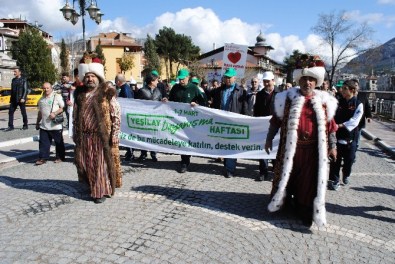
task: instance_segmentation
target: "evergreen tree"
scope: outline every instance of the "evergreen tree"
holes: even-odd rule
[[[286,82],[293,83],[293,72],[295,68],[297,59],[302,53],[298,50],[294,50],[292,54],[288,57],[285,57],[283,61],[284,65],[284,69],[287,74]]]
[[[200,49],[192,43],[191,37],[180,34],[176,34],[174,30],[171,28],[164,27],[163,29],[159,30],[159,34],[156,35],[155,40],[155,46],[156,44],[158,54],[165,59],[166,65],[165,63],[167,77],[169,77],[169,69],[172,69],[172,63],[178,63],[177,68],[182,64],[187,65],[196,60],[199,55]]]
[[[17,60],[18,65],[27,79],[31,87],[40,87],[45,82],[55,83],[57,76],[57,72],[52,60],[50,48],[41,35],[39,31],[35,29],[32,29],[21,32],[18,40],[14,42],[11,48],[13,59]]]
[[[68,74],[70,70],[69,67],[69,61],[68,57],[69,53],[64,39],[62,38],[61,46],[60,61],[61,68],[62,72],[67,72]]]
[[[98,44],[95,49],[95,53],[97,54],[97,57],[101,59],[103,65],[105,66],[105,57],[103,53],[103,49],[102,49],[100,37],[98,43]]]
[[[157,50],[154,39],[148,34],[147,35],[147,39],[144,44],[144,50],[146,61],[144,67],[144,69],[146,69],[150,71],[153,70],[157,70],[160,74],[161,70],[160,58],[157,52]]]

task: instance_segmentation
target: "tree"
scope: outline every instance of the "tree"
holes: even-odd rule
[[[156,47],[154,39],[148,34],[147,33],[147,38],[144,44],[144,51],[146,60],[145,62],[144,69],[146,69],[150,71],[153,70],[157,70],[160,74],[161,70],[160,58],[157,52],[157,47]]]
[[[21,32],[18,40],[14,42],[11,48],[13,59],[17,60],[17,63],[26,77],[31,87],[40,87],[45,82],[55,83],[57,76],[57,71],[52,61],[50,48],[37,29],[32,29]]]
[[[123,74],[125,74],[126,71],[131,70],[134,66],[134,58],[133,54],[129,53],[124,53],[121,59],[118,60],[118,63]]]
[[[297,58],[302,54],[299,50],[294,50],[292,54],[288,57],[285,57],[283,61],[284,65],[284,69],[286,72],[287,73],[286,82],[293,83],[293,72],[295,68]]]
[[[320,14],[317,24],[312,28],[313,32],[321,36],[323,43],[329,46],[331,56],[329,60],[331,64],[326,68],[329,78],[330,85],[332,86],[334,75],[337,69],[345,65],[350,59],[363,53],[367,50],[371,48],[370,41],[373,31],[366,23],[358,24],[351,22],[343,10],[337,13],[333,12],[326,14]]]
[[[175,58],[171,57],[171,63],[172,61],[176,63],[177,63],[177,72],[181,64],[188,65],[188,67],[190,66],[192,62],[196,61],[199,56],[200,50],[200,48],[196,46],[192,43],[192,41],[191,37],[183,35],[177,34],[176,33],[176,37],[175,50],[173,55],[174,57]]]
[[[105,60],[106,62],[105,58],[101,44],[101,42],[100,37],[98,43],[98,44],[95,49],[95,53],[97,54],[97,57],[101,59],[103,66],[105,66]]]
[[[173,54],[175,49],[176,35],[175,31],[171,28],[163,27],[163,29],[160,29],[158,34],[155,37],[155,44],[157,48],[157,52],[165,61],[166,76],[168,80],[170,76],[169,66],[170,64],[170,58],[175,56],[173,56]],[[171,65],[170,68],[171,70]]]
[[[165,63],[167,79],[170,75],[169,72],[169,68],[172,69],[173,63],[177,63],[177,70],[181,64],[189,64],[193,61],[196,60],[199,55],[200,49],[192,43],[191,37],[180,34],[176,34],[174,30],[171,28],[164,27],[163,29],[159,30],[159,34],[157,34],[155,38],[155,42],[157,49],[158,54],[165,59]]]
[[[69,73],[70,69],[69,68],[69,52],[66,46],[65,40],[62,38],[61,46],[60,59],[61,71]]]

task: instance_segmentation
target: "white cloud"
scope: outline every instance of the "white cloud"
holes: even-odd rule
[[[227,20],[222,21],[214,11],[208,8],[197,7],[183,9],[175,13],[166,12],[157,17],[149,24],[142,27],[138,27],[129,22],[127,18],[123,17],[118,17],[113,20],[104,19],[100,25],[95,27],[94,32],[87,30],[87,38],[91,35],[96,35],[101,32],[108,32],[113,31],[129,33],[136,38],[145,38],[148,33],[153,37],[165,26],[173,28],[178,33],[191,36],[194,44],[200,47],[202,52],[207,52],[212,50],[214,42],[217,48],[222,46],[226,43],[234,43],[252,46],[256,43],[256,38],[261,30],[266,38],[266,43],[274,48],[268,55],[278,62],[282,62],[285,56],[289,56],[296,49],[302,52],[324,53],[321,43],[316,35],[309,35],[305,40],[296,35],[281,36],[281,34],[273,32],[269,32],[271,25],[267,24],[249,24],[235,17]],[[59,10],[64,4],[64,0],[2,0],[2,8],[0,11],[0,17],[20,17],[25,18],[30,22],[38,21],[39,24],[43,24],[43,29],[52,34],[55,38],[68,37],[73,33],[81,37],[82,26],[80,21],[74,26],[69,22],[64,20]],[[87,23],[93,23],[90,18],[86,17]],[[360,13],[350,13],[356,17]]]
[[[64,6],[64,0],[53,0],[49,1],[45,0],[2,0],[1,6],[0,17],[3,18],[17,18],[26,19],[30,23],[34,24],[37,20],[37,23],[43,25],[43,29],[51,34],[55,32],[75,31],[72,24],[69,22],[65,21],[59,9]],[[81,31],[81,27],[79,31]]]
[[[378,3],[381,4],[395,4],[395,0],[378,0]]]

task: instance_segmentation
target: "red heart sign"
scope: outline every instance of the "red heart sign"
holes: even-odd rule
[[[234,64],[235,64],[239,61],[241,57],[241,53],[239,52],[231,53],[233,52],[229,53],[227,57],[228,57],[229,61],[230,61]]]

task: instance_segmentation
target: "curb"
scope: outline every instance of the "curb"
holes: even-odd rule
[[[19,156],[10,157],[0,160],[0,166],[5,164],[13,162],[22,160],[33,156],[37,156],[39,155],[39,151],[38,150],[34,150],[23,154],[17,155]],[[74,144],[65,143],[65,148],[66,150],[74,147]],[[50,151],[55,151],[55,146],[51,146]]]
[[[0,143],[0,148],[13,146],[16,145],[27,143],[35,141],[39,141],[39,137],[38,135],[34,135],[36,136],[29,137],[18,139],[12,140],[1,142]]]
[[[387,153],[394,158],[395,158],[395,149],[390,146],[384,142],[379,138],[375,136],[371,133],[368,131],[362,128],[361,133],[366,139],[371,140],[375,143],[373,144],[378,147]]]
[[[16,145],[27,143],[35,141],[39,141],[39,135],[34,135],[34,136],[18,139],[1,142],[0,143],[0,148],[13,146]],[[64,136],[68,135],[68,131],[64,131],[63,133],[63,137]]]

